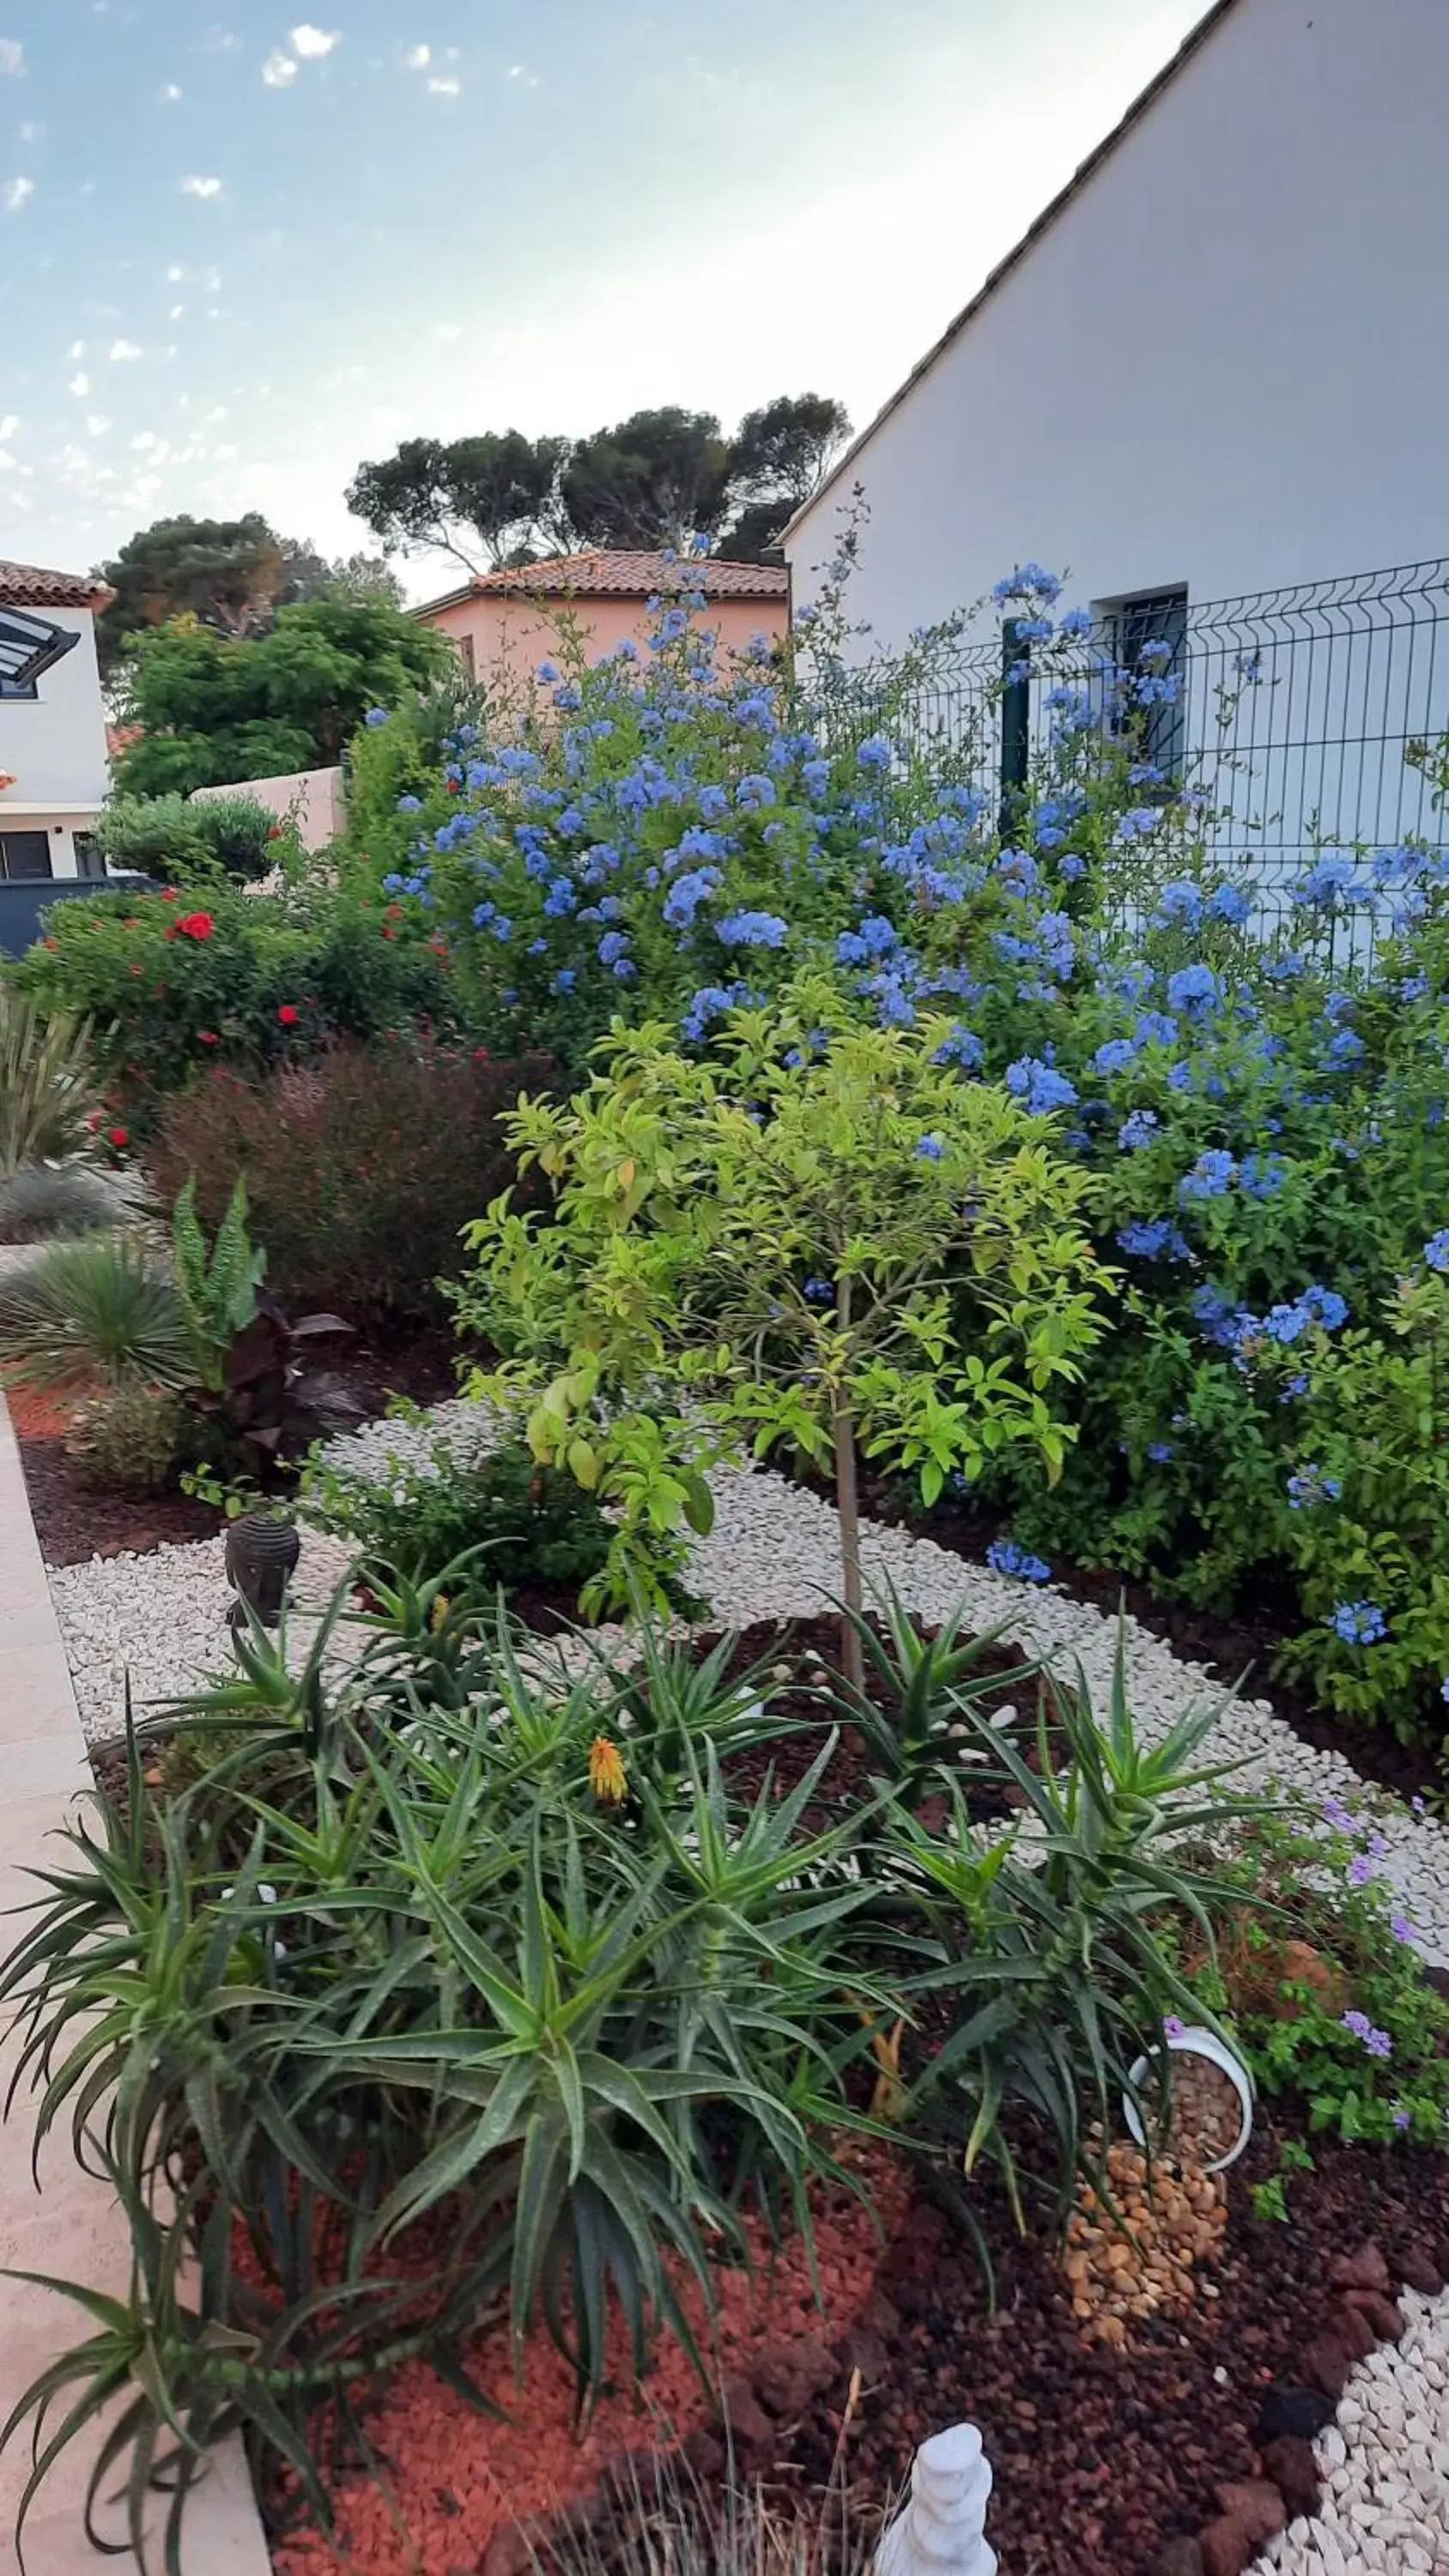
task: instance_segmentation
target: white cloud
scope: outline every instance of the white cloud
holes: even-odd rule
[[[44,125],[38,121],[28,120],[21,123],[17,129],[17,138],[24,143],[38,143],[43,139],[45,130]]]
[[[163,104],[174,104],[182,101],[183,93],[179,85],[173,82],[168,82],[162,86],[157,95],[157,102]]]
[[[302,59],[321,59],[330,54],[341,40],[340,31],[326,31],[305,21],[291,30],[291,42],[295,53]]]
[[[0,442],[8,443],[18,433],[20,426],[20,417],[12,413],[0,417]]]
[[[222,193],[223,183],[219,177],[191,175],[182,179],[179,184],[180,192],[202,201],[212,201]]]
[[[168,321],[175,322],[185,317],[186,306],[182,303],[176,303],[168,308]]]
[[[67,354],[69,359],[73,362],[77,362],[83,359],[85,354],[85,341],[78,338],[70,344]]]
[[[0,38],[0,76],[20,77],[24,70],[24,51],[20,42],[12,38]]]
[[[110,362],[114,364],[138,361],[144,353],[139,345],[124,338],[119,338],[112,343],[109,353]]]
[[[405,64],[408,69],[418,71],[426,70],[432,59],[431,46],[424,42],[412,46],[405,55]]]
[[[91,390],[90,378],[83,372],[79,372],[69,381],[68,390],[76,399],[83,399],[88,396]]]
[[[16,176],[5,183],[0,192],[0,203],[6,212],[12,214],[20,212],[34,194],[35,182],[28,177]]]
[[[263,63],[261,73],[262,82],[269,87],[278,89],[288,87],[297,78],[298,64],[293,57],[280,51],[274,51]]]
[[[521,80],[524,76],[524,65],[520,63],[515,63],[509,66],[507,77],[513,80]]]
[[[429,93],[440,96],[455,97],[461,93],[461,82],[452,76],[430,78],[427,84]]]
[[[233,460],[239,455],[239,448],[234,444],[220,444],[215,447],[213,453],[216,460],[224,462]]]
[[[443,342],[454,342],[461,338],[463,326],[455,323],[435,325],[434,337]]]
[[[174,263],[167,267],[166,276],[166,282],[172,284],[183,282],[187,273],[182,264]]]
[[[91,413],[86,420],[87,433],[93,438],[99,438],[107,432],[110,426],[110,420],[105,416]]]

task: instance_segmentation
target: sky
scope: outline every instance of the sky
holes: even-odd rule
[[[744,411],[785,391],[834,394],[861,427],[1196,21],[1206,0],[643,0],[305,0],[173,0],[0,0],[0,556],[84,570],[158,516],[262,511],[280,531],[340,554],[370,542],[342,497],[355,467],[411,437],[504,428],[580,435],[657,403],[714,411],[730,430]],[[400,567],[415,597],[448,578],[436,557]]]

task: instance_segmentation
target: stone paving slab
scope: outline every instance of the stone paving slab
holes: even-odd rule
[[[0,1396],[0,1914],[0,1950],[11,1947],[36,1888],[25,1873],[46,1861],[46,1838],[64,1823],[91,1782],[84,1742],[9,1417]],[[107,2187],[79,2171],[69,2153],[68,2125],[46,2142],[38,2182],[32,2169],[31,2098],[27,2093],[0,2130],[0,2266],[42,2272],[119,2292],[128,2278],[128,2247],[121,2215]],[[270,2559],[239,2444],[219,2450],[214,2469],[188,2507],[184,2545],[184,2576],[270,2576]],[[91,2456],[78,2441],[56,2465],[32,2508],[25,2535],[25,2576],[97,2576],[101,2569],[135,2570],[133,2554],[103,2555],[88,2545],[77,2510]],[[69,2303],[29,2284],[0,2281],[0,2422],[45,2362],[87,2330],[81,2313]],[[24,2435],[0,2459],[0,2576],[20,2576],[12,2529],[30,2464]],[[13,2067],[18,2041],[13,2034],[0,2037],[0,2098]],[[106,2537],[120,2541],[124,2524],[103,2518]]]

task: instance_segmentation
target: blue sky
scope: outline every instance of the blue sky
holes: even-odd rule
[[[409,435],[500,428],[585,432],[642,405],[673,400],[735,418],[780,391],[830,391],[863,423],[1199,15],[1203,0],[643,0],[305,0],[229,0],[0,0],[0,556],[83,567],[157,515],[261,508],[282,530],[339,551],[365,541],[341,499],[352,468]],[[415,590],[435,579],[437,566],[409,569]]]

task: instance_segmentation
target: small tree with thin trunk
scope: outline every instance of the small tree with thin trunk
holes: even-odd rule
[[[793,1452],[833,1478],[839,1517],[841,1594],[849,1610],[863,1606],[858,1477],[862,1457],[915,1477],[928,1503],[953,1473],[971,1479],[1008,1443],[1033,1446],[1055,1477],[1069,1437],[1049,1398],[1099,1332],[1094,1293],[1107,1283],[1082,1224],[1090,1177],[1054,1154],[1051,1119],[1029,1115],[1004,1089],[966,1079],[943,1058],[951,1024],[926,1018],[910,1029],[862,1026],[828,983],[805,982],[772,1008],[737,1010],[707,1061],[689,1057],[663,1024],[614,1031],[586,1091],[564,1104],[522,1100],[511,1122],[511,1143],[553,1188],[552,1209],[522,1212],[505,1196],[470,1232],[478,1267],[458,1295],[461,1317],[502,1355],[473,1391],[526,1409],[534,1454],[569,1471],[619,1515],[616,1539],[599,1597],[657,1584],[685,1525],[708,1526],[707,1467],[730,1455]],[[843,1625],[845,1671],[858,1680],[859,1639]]]

